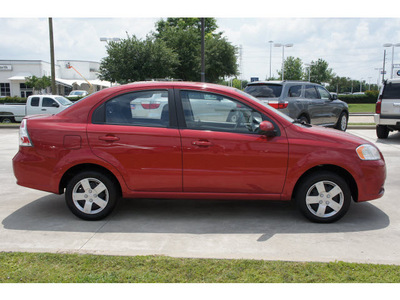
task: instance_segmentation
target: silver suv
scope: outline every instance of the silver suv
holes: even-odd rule
[[[377,124],[376,128],[377,138],[384,139],[388,137],[389,131],[400,130],[400,78],[396,79],[390,79],[386,81],[381,89],[380,94],[378,100],[376,104],[376,112],[374,116],[375,123]]]
[[[337,99],[337,94],[331,94],[322,86],[314,83],[299,81],[256,81],[248,84],[244,91],[284,113],[294,119],[298,119],[302,122],[329,127],[333,127],[340,130],[345,131],[347,127],[349,113],[347,103]]]

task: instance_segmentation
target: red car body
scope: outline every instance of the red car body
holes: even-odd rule
[[[14,174],[19,185],[58,194],[63,193],[70,179],[83,170],[93,169],[108,175],[115,181],[121,196],[125,198],[223,199],[276,200],[291,200],[303,178],[316,171],[328,171],[336,174],[347,182],[354,201],[358,202],[380,198],[383,194],[386,171],[383,155],[374,160],[361,160],[355,151],[358,146],[371,143],[350,134],[331,129],[295,124],[291,120],[236,89],[211,84],[174,82],[147,82],[124,85],[102,90],[76,103],[69,108],[53,116],[27,116],[25,123],[32,147],[21,146],[13,161]],[[218,95],[245,105],[265,116],[274,126],[276,134],[272,136],[253,133],[249,134],[214,130],[199,130],[186,128],[184,122],[180,121],[184,118],[179,91],[193,91]],[[117,96],[147,90],[162,90],[168,92],[170,104],[169,123],[166,127],[129,126],[100,123],[93,122],[95,110]]]

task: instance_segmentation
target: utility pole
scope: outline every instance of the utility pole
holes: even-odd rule
[[[54,49],[53,30],[52,18],[49,18],[49,28],[50,42],[50,46],[51,64],[51,84],[52,94],[55,95],[57,94],[56,88],[55,77],[55,68]]]
[[[201,18],[201,82],[205,82],[205,18]]]

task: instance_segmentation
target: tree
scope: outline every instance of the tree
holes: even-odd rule
[[[41,92],[42,90],[47,88],[51,86],[51,78],[48,76],[37,77],[33,75],[34,76],[26,77],[25,79],[25,83],[27,87],[35,89],[33,90]]]
[[[166,20],[161,20],[156,23],[156,30],[155,37],[164,41],[178,56],[179,64],[176,70],[175,77],[185,80],[196,81],[200,81],[201,63],[201,33],[200,18],[169,18]],[[205,18],[205,47],[206,81],[211,82],[217,82],[223,77],[237,75],[237,60],[236,55],[237,49],[224,38],[222,38],[222,33],[216,33],[217,26],[214,18]]]
[[[331,68],[328,68],[328,64],[325,60],[321,59],[317,59],[319,60],[315,62],[313,61],[311,62],[310,71],[310,81],[313,82],[318,83],[320,84],[324,82],[326,83],[330,81],[335,75],[332,70]]]
[[[287,80],[301,80],[303,76],[302,66],[302,62],[300,58],[295,58],[291,56],[287,57],[284,63],[284,79]],[[281,79],[282,77],[282,72],[278,70],[278,74]]]
[[[179,63],[176,54],[168,47],[164,41],[149,36],[144,40],[137,39],[134,35],[129,37],[118,42],[110,42],[107,46],[107,52],[108,56],[102,60],[99,70],[99,79],[106,80],[113,82],[125,83],[155,78],[173,77],[176,69]]]

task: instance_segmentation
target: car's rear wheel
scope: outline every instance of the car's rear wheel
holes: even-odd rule
[[[6,117],[1,117],[0,120],[1,123],[13,123],[15,122],[14,117],[8,116]]]
[[[346,131],[348,122],[347,114],[344,112],[342,112],[335,127],[337,129],[342,131]]]
[[[301,115],[299,118],[299,120],[301,123],[310,124],[310,122],[309,118],[305,115]]]
[[[84,220],[99,220],[110,214],[114,208],[117,202],[119,196],[114,181],[105,175],[94,171],[85,171],[74,176],[69,182],[66,188],[66,192],[65,197],[67,205],[73,214]]]
[[[323,223],[329,223],[337,221],[345,215],[349,208],[351,200],[351,191],[346,181],[334,173],[326,171],[317,172],[310,175],[302,180],[295,196],[298,207],[305,217],[314,222]]]
[[[383,125],[377,125],[376,130],[377,137],[380,139],[385,139],[387,138],[389,134],[389,130],[387,126]]]

